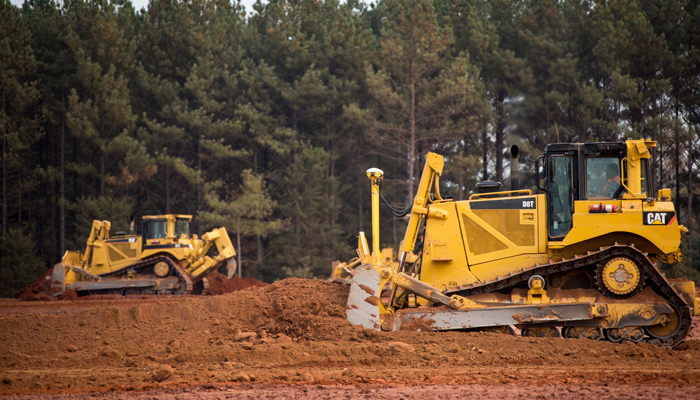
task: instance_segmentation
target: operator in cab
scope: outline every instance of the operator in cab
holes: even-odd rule
[[[614,163],[609,163],[606,168],[606,176],[607,182],[602,192],[602,196],[609,197],[613,197],[613,195],[620,186],[621,182],[619,174],[618,165]]]

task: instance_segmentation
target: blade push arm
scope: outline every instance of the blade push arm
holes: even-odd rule
[[[426,155],[426,161],[418,187],[417,193],[414,199],[410,218],[401,249],[400,250],[402,265],[407,253],[414,250],[415,243],[419,228],[428,212],[427,208],[430,198],[431,188],[438,182],[444,166],[444,160],[443,156],[430,152]]]

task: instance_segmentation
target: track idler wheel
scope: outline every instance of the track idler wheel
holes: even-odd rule
[[[185,294],[187,291],[187,283],[181,280],[178,280],[178,281],[175,285],[172,291],[173,294],[178,295]]]
[[[542,328],[536,327],[526,328],[522,329],[521,334],[524,337],[540,337],[557,338],[561,338],[560,330],[555,327],[546,327]]]
[[[659,318],[660,322],[655,325],[649,326],[645,328],[646,333],[655,338],[662,339],[670,339],[677,332],[680,327],[680,320],[678,311],[673,307],[675,312],[668,314],[662,314]]]
[[[598,267],[596,273],[597,284],[600,291],[608,297],[621,299],[631,297],[642,290],[644,282],[644,272],[634,261],[626,257],[613,257],[601,263]]]

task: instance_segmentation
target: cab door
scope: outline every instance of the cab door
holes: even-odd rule
[[[574,167],[573,156],[565,154],[553,154],[548,157],[547,166],[547,215],[549,239],[555,241],[563,239],[572,227],[574,199],[573,185]]]

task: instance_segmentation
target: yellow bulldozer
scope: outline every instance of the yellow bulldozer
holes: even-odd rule
[[[227,278],[231,278],[236,271],[235,250],[225,228],[215,229],[199,237],[190,234],[189,229],[192,215],[167,214],[141,217],[141,236],[118,231],[113,237],[109,235],[111,225],[109,221],[94,221],[88,238],[85,252],[67,251],[60,262],[54,266],[50,293],[56,297],[68,289],[76,291],[79,295],[88,294],[204,294],[209,287],[205,276],[224,265],[227,269]],[[219,254],[212,257],[206,255],[215,244]]]
[[[693,281],[667,278],[657,267],[657,262],[671,263],[681,261],[680,238],[687,229],[679,225],[668,188],[653,193],[649,152],[657,143],[649,140],[630,140],[622,142],[550,144],[536,162],[537,186],[544,194],[517,188],[517,147],[512,147],[511,190],[502,190],[500,182],[480,182],[471,198],[460,202],[440,195],[440,180],[444,163],[443,156],[429,152],[412,206],[408,225],[395,266],[379,249],[379,186],[384,173],[375,167],[367,171],[372,187],[372,252],[362,231],[359,235],[356,266],[336,263],[332,279],[350,281],[351,287],[346,309],[349,322],[371,329],[386,331],[412,330],[487,330],[513,334],[516,327],[523,336],[533,336],[639,341],[670,347],[683,342],[691,327],[691,316],[699,314]]]

